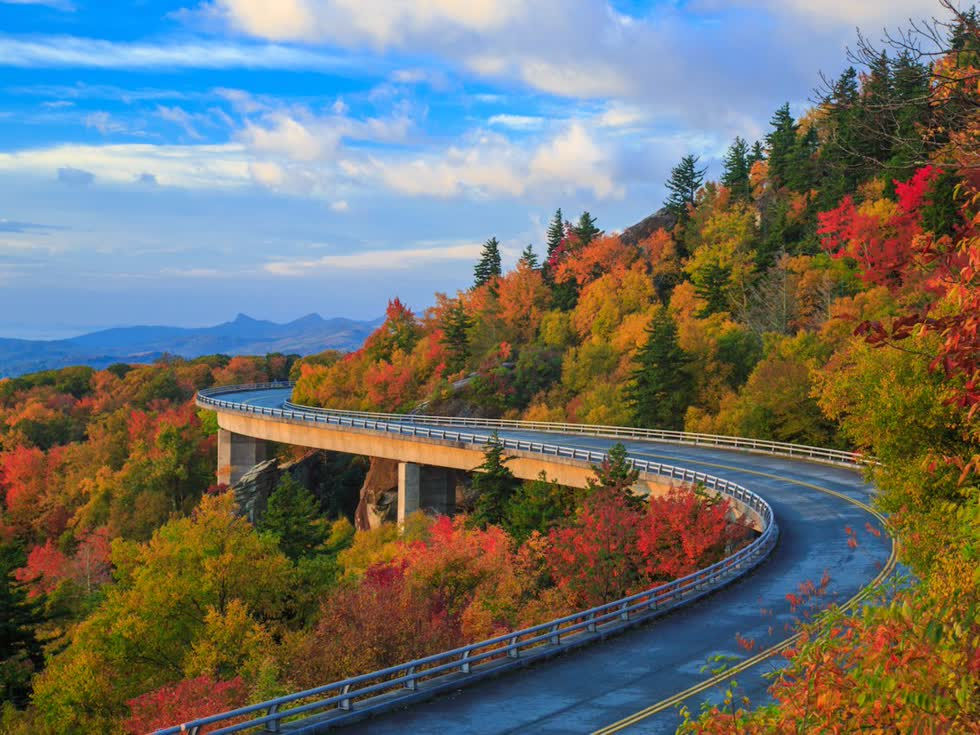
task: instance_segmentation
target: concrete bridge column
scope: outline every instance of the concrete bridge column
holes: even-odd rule
[[[406,517],[420,508],[421,492],[421,466],[415,463],[401,462],[398,465],[398,485],[397,522],[403,523]]]
[[[398,465],[398,499],[397,518],[399,522],[403,522],[407,516],[417,510],[422,509],[444,515],[452,515],[455,509],[455,472],[449,469],[403,462]]]
[[[267,442],[263,440],[238,434],[219,428],[218,432],[217,467],[217,482],[221,484],[234,485],[249,469],[267,459]]]

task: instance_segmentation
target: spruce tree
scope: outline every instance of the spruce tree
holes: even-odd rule
[[[30,688],[30,678],[32,671],[40,670],[44,662],[43,650],[35,632],[43,620],[38,603],[28,600],[26,588],[14,578],[14,570],[25,563],[23,553],[11,545],[2,545],[0,549],[0,670],[3,674],[0,678],[0,699],[19,705],[26,704]]]
[[[666,309],[661,308],[646,331],[647,340],[636,356],[635,365],[627,391],[627,397],[637,426],[668,429],[679,429],[683,427],[684,415],[692,399],[693,387],[693,378],[688,368],[691,358],[678,345],[676,324]]]
[[[688,154],[682,158],[679,164],[672,169],[670,177],[666,184],[669,194],[664,203],[665,207],[682,221],[686,221],[688,217],[688,206],[694,204],[696,194],[702,185],[707,168],[698,169],[699,156]]]
[[[769,150],[769,178],[774,188],[778,188],[786,185],[788,176],[793,165],[796,151],[796,135],[798,127],[789,109],[789,104],[785,102],[774,114],[770,122],[773,129],[766,137]]]
[[[501,257],[499,247],[499,243],[495,237],[491,237],[484,245],[482,250],[481,257],[474,269],[474,286],[479,287],[489,282],[494,278],[498,277],[502,274]]]
[[[750,172],[753,165],[757,162],[765,160],[765,152],[762,143],[759,141],[755,141],[752,146],[747,158],[747,164]]]
[[[441,341],[446,347],[448,354],[445,368],[450,375],[465,369],[470,353],[470,347],[468,331],[473,323],[467,314],[461,300],[457,298],[444,314],[441,326],[443,334]]]
[[[588,211],[583,211],[577,223],[572,227],[572,231],[581,247],[587,245],[602,232],[599,228],[595,226],[596,218],[591,216]]]
[[[563,241],[566,234],[565,225],[560,207],[556,211],[549,225],[547,232],[547,255],[546,260],[550,260],[555,251]]]
[[[259,530],[275,536],[282,552],[295,561],[301,558],[315,555],[326,539],[329,531],[320,514],[318,504],[314,496],[287,472],[280,480],[275,490],[269,498],[266,510],[257,524]]]
[[[733,197],[748,200],[750,192],[749,170],[750,166],[748,159],[749,151],[746,141],[740,137],[736,137],[735,141],[730,145],[723,162],[723,172],[721,180],[724,185],[730,189]]]
[[[505,521],[510,501],[520,484],[506,464],[511,458],[504,453],[504,447],[495,431],[485,448],[484,461],[475,471],[471,487],[476,496],[474,509],[469,522],[476,527],[485,528],[489,525],[500,525]]]
[[[533,245],[529,244],[522,252],[520,257],[518,263],[530,269],[537,269],[539,265],[537,256],[533,249]]]

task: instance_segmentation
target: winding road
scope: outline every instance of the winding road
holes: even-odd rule
[[[793,609],[786,595],[798,592],[800,584],[826,582],[813,606],[853,602],[865,587],[887,575],[894,568],[894,549],[880,516],[869,508],[873,490],[856,471],[807,461],[739,451],[642,440],[627,440],[500,428],[499,436],[554,443],[602,452],[622,440],[631,457],[662,462],[716,475],[741,484],[765,498],[771,505],[780,528],[779,542],[767,561],[743,579],[680,610],[609,639],[420,704],[382,714],[353,726],[358,733],[415,733],[435,735],[452,731],[471,733],[579,733],[600,732],[673,733],[680,720],[678,706],[683,704],[696,714],[702,702],[717,700],[732,677],[738,682],[738,696],[749,696],[755,705],[766,701],[765,672],[780,664],[778,650],[793,634],[793,627],[809,606]],[[243,407],[281,408],[290,396],[288,388],[223,393],[220,400]],[[713,677],[712,657],[729,657],[729,666],[740,670],[733,676]],[[749,648],[738,645],[737,635],[752,641]],[[411,426],[411,416],[399,420]]]

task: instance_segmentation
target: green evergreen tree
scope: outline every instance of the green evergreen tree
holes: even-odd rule
[[[672,169],[670,177],[666,183],[666,187],[669,193],[663,205],[682,222],[686,222],[688,217],[688,206],[694,204],[696,194],[703,183],[707,167],[698,169],[699,156],[688,154],[682,158],[679,164]]]
[[[474,286],[478,287],[483,285],[502,275],[501,258],[499,247],[499,243],[495,237],[491,237],[484,245],[482,250],[481,257],[474,269]]]
[[[789,109],[789,103],[784,103],[774,114],[770,121],[773,129],[766,137],[767,144],[769,149],[768,159],[769,163],[769,178],[774,189],[785,186],[794,162],[796,151],[796,136],[798,127]]]
[[[600,466],[592,465],[592,469],[595,473],[595,477],[588,478],[586,491],[592,493],[603,489],[624,495],[631,506],[638,508],[642,507],[644,498],[633,493],[633,486],[639,478],[639,471],[635,469],[628,455],[626,448],[622,443],[616,443],[608,451],[606,456]]]
[[[537,269],[539,265],[537,254],[535,253],[531,244],[528,244],[526,248],[522,252],[518,262],[519,263],[530,269]]]
[[[285,473],[269,498],[266,510],[257,523],[258,529],[276,537],[280,548],[284,554],[294,561],[315,555],[329,535],[329,529],[320,514],[318,504],[314,496],[288,473]]]
[[[504,527],[512,537],[520,543],[527,539],[535,531],[545,534],[552,528],[560,524],[573,513],[576,507],[577,490],[560,485],[556,480],[549,480],[543,470],[537,479],[523,482],[508,502]]]
[[[796,140],[791,159],[791,164],[786,175],[786,185],[795,192],[804,193],[809,191],[818,185],[816,170],[816,157],[819,146],[819,141],[815,127],[811,125],[805,132],[796,136]]]
[[[748,199],[750,192],[749,170],[750,170],[748,145],[745,140],[740,137],[736,137],[726,154],[723,163],[723,172],[721,180],[724,185],[729,188],[734,198]]]
[[[747,164],[750,172],[752,167],[756,162],[766,160],[765,152],[762,143],[759,141],[755,141],[752,146],[747,158]]]
[[[588,211],[583,211],[578,221],[571,229],[580,246],[587,245],[594,239],[603,232],[595,225],[596,218],[591,216]]]
[[[461,299],[456,299],[446,312],[443,318],[441,326],[443,334],[441,341],[447,348],[448,355],[446,365],[446,369],[449,374],[454,374],[464,369],[470,356],[470,350],[469,329],[473,326],[473,321],[467,314]]]
[[[697,296],[705,301],[705,305],[697,315],[702,318],[730,309],[729,296],[729,286],[730,270],[712,261],[692,274],[692,280]]]
[[[38,603],[28,599],[26,588],[14,578],[14,570],[25,563],[23,553],[12,545],[2,545],[0,549],[0,693],[2,700],[12,702],[16,705],[26,704],[30,690],[30,677],[33,672],[40,670],[44,663],[43,651],[35,632],[44,620]]]
[[[555,251],[565,238],[566,230],[561,209],[559,207],[556,211],[549,225],[547,232],[547,255],[546,260],[550,260]]]
[[[475,495],[474,509],[470,517],[470,524],[484,529],[489,525],[502,525],[505,521],[509,503],[520,484],[506,464],[511,458],[505,454],[504,446],[495,432],[485,447],[484,462],[475,469],[471,487]]]
[[[684,415],[692,400],[693,388],[693,378],[688,368],[691,358],[678,345],[676,324],[666,309],[660,309],[647,330],[647,340],[636,356],[635,365],[627,391],[627,396],[637,426],[668,429],[679,429],[683,427]]]

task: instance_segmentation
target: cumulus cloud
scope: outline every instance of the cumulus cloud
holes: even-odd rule
[[[402,194],[448,198],[465,195],[491,197],[502,196],[517,197],[528,193],[589,191],[599,198],[619,197],[624,190],[615,184],[615,167],[612,159],[594,139],[584,124],[575,121],[554,136],[543,140],[516,143],[502,135],[482,132],[466,144],[409,156],[393,156],[386,159],[374,156],[362,161],[348,157],[340,166],[353,179],[379,181],[387,187]]]
[[[342,213],[349,211],[349,203],[345,200],[336,200],[338,201],[331,202],[329,206],[330,210],[335,212]]]

